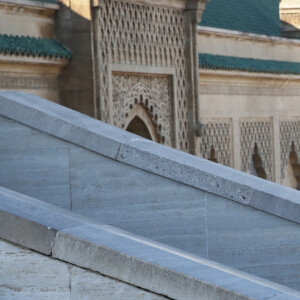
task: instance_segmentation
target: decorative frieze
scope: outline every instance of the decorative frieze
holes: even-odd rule
[[[22,76],[0,75],[0,89],[11,89],[15,90],[24,89],[37,89],[52,90],[56,90],[58,89],[58,85],[57,78],[53,77],[54,78],[40,77],[42,76],[36,77],[37,76],[31,77]]]
[[[220,84],[200,84],[200,94],[209,95],[247,95],[266,96],[270,95],[271,96],[300,96],[300,88],[295,88],[289,87],[289,88],[269,86],[260,86],[254,85],[256,86],[246,85],[248,86],[234,84],[236,85],[228,84],[224,85]]]

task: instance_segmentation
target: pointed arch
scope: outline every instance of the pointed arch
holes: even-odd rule
[[[218,163],[216,152],[214,146],[212,145],[210,149],[210,155],[208,159],[208,160]]]
[[[156,142],[158,142],[158,135],[155,127],[153,123],[151,118],[144,107],[140,104],[134,104],[128,116],[127,122],[126,122],[125,126],[126,130],[138,135]]]
[[[257,145],[255,142],[252,158],[252,165],[254,173],[253,175],[255,175],[261,178],[266,179],[267,179],[267,175],[265,171],[263,162],[259,153],[259,150]]]
[[[284,170],[284,178],[282,184],[298,190],[300,190],[300,166],[296,149],[294,142],[292,142],[291,149],[290,154],[289,152],[288,162]]]

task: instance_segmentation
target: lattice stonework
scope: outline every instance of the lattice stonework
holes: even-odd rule
[[[272,134],[272,119],[265,119],[263,120],[246,120],[240,121],[241,148],[242,171],[246,172],[250,172],[252,168],[252,157],[254,153],[254,148],[256,143],[258,149],[258,153],[262,160],[262,166],[266,173],[268,180],[274,180],[273,161]]]
[[[298,119],[292,119],[288,120],[284,120],[280,121],[280,140],[281,162],[281,179],[285,178],[284,177],[284,170],[285,168],[288,163],[289,155],[292,150],[291,147],[292,147],[292,143],[294,143],[296,152],[298,157],[300,157],[300,120]]]
[[[170,81],[168,77],[140,76],[122,75],[113,75],[112,85],[113,87],[113,125],[117,126],[124,129],[130,112],[137,103],[143,106],[150,116],[159,136],[159,142],[172,147],[171,138],[170,114],[171,110],[169,83]]]
[[[232,124],[231,120],[202,120],[203,125],[204,125],[201,131],[201,137],[199,138],[200,148],[200,156],[206,159],[210,159],[211,150],[212,146],[215,150],[217,162],[227,166],[232,166]]]
[[[172,91],[176,94],[177,103],[178,135],[179,146],[181,150],[188,151],[187,126],[187,100],[185,86],[186,79],[185,74],[184,42],[183,25],[183,12],[178,10],[155,7],[112,0],[103,0],[99,2],[99,34],[100,52],[99,56],[100,60],[101,106],[102,119],[108,123],[110,114],[114,113],[110,109],[109,65],[114,64],[135,65],[171,67],[175,68],[176,91]],[[168,120],[165,116],[163,120]]]

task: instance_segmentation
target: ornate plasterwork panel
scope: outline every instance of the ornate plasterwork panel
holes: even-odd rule
[[[205,159],[209,159],[210,155],[211,147],[215,148],[215,153],[217,162],[227,166],[232,166],[232,122],[230,119],[214,120],[208,120],[202,119],[203,128],[201,130],[201,135],[198,140],[199,146],[199,155]]]
[[[178,102],[176,111],[177,115],[179,132],[177,137],[179,149],[188,151],[187,107],[185,65],[183,25],[183,12],[179,10],[129,3],[125,1],[103,0],[99,2],[98,20],[99,30],[98,37],[100,66],[99,71],[101,116],[104,121],[108,122],[112,113],[110,106],[110,65],[115,64],[169,67],[174,67],[176,81],[174,85],[175,89],[173,92],[176,96]]]
[[[57,79],[55,78],[32,77],[28,77],[22,76],[21,77],[9,75],[0,75],[0,89],[13,89],[17,90],[22,89],[42,89],[55,90],[58,88]]]
[[[295,150],[299,158],[300,156],[300,119],[287,119],[289,120],[284,120],[280,121],[280,140],[281,162],[281,179],[283,179],[285,174],[284,175],[284,170],[286,166],[288,163],[289,155],[291,151],[292,144],[293,142],[295,146]]]
[[[252,168],[252,157],[254,153],[254,148],[256,143],[258,149],[258,153],[262,160],[263,166],[262,166],[266,173],[268,180],[274,180],[273,160],[272,125],[272,120],[270,119],[252,120],[252,119],[240,121],[240,127],[241,149],[241,159],[242,163],[241,167],[242,171],[246,172],[250,172]]]
[[[112,78],[112,87],[113,91],[112,95],[113,99],[113,125],[117,126],[125,130],[130,120],[130,114],[132,110],[134,110],[136,105],[142,105],[150,116],[152,121],[155,126],[156,132],[158,136],[158,142],[162,143],[169,146],[172,146],[172,142],[171,138],[172,134],[171,123],[171,113],[170,90],[170,80],[168,76],[139,76],[114,74]]]

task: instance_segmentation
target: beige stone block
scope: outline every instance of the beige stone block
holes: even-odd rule
[[[91,14],[90,1],[88,0],[70,0],[71,4],[71,8],[72,12],[76,13],[77,15],[82,17],[88,20],[91,20]]]

